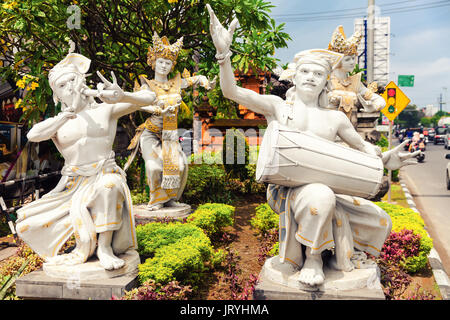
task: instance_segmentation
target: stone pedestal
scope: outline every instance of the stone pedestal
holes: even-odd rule
[[[188,217],[192,210],[190,205],[184,204],[179,207],[164,207],[158,210],[148,210],[146,204],[141,205],[135,205],[133,208],[136,223],[146,223],[158,220],[164,218],[172,218],[177,220],[181,220]]]
[[[385,299],[378,276],[379,272],[377,267],[362,269],[356,269],[350,272],[337,271],[324,266],[325,281],[322,285],[313,287],[302,284],[296,280],[300,271],[289,265],[280,265],[278,255],[267,260],[260,274],[259,282],[254,291],[254,299],[257,300],[358,300],[383,300]]]
[[[125,260],[125,266],[121,269],[110,271],[104,270],[99,264],[98,258],[94,257],[85,263],[71,266],[53,266],[45,264],[43,269],[35,271],[16,280],[16,295],[25,299],[64,299],[87,300],[110,300],[112,296],[121,297],[124,293],[138,286],[137,276],[138,272],[138,265],[140,261],[138,253],[134,250],[130,250],[118,257]]]

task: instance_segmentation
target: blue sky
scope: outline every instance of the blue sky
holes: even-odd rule
[[[378,8],[379,16],[391,16],[391,33],[390,80],[397,82],[398,74],[415,75],[415,84],[413,88],[401,87],[402,91],[410,98],[411,102],[421,107],[431,104],[436,106],[441,92],[446,103],[442,109],[450,111],[450,1],[428,0],[376,0],[375,4]],[[274,56],[281,60],[280,64],[289,63],[296,53],[302,50],[314,48],[326,48],[333,32],[338,25],[343,25],[346,35],[350,36],[354,29],[354,17],[340,18],[315,21],[288,21],[306,14],[320,12],[327,16],[349,14],[362,12],[362,18],[365,10],[349,11],[345,9],[365,8],[368,4],[368,0],[269,0],[276,7],[272,9],[272,16],[278,24],[286,22],[285,30],[292,38],[287,49],[278,49]],[[384,13],[382,12],[396,9],[397,13]],[[407,7],[415,10],[406,12],[401,9]],[[433,8],[423,9],[424,7],[441,6]]]

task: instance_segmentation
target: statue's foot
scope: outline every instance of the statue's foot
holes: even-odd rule
[[[113,254],[112,249],[111,247],[99,245],[97,249],[97,256],[99,259],[100,265],[106,270],[114,270],[122,268],[125,264],[124,260],[120,259]]]
[[[76,250],[73,251],[73,252],[66,254],[57,255],[57,256],[47,259],[46,264],[51,265],[74,265],[84,263],[85,261],[81,255],[78,255]]]
[[[163,204],[156,204],[152,205],[148,204],[147,206],[147,210],[153,211],[160,210],[163,206]]]
[[[358,251],[356,251],[352,257],[351,260],[352,263],[356,269],[362,269],[375,268],[376,266],[376,262],[367,258],[367,256],[364,252]]]
[[[175,199],[172,199],[170,200],[164,204],[167,207],[183,207],[184,205],[184,204],[174,200]]]
[[[328,265],[332,268],[336,270],[348,272],[352,271],[354,269],[354,265],[351,260],[347,258],[339,259],[340,260],[338,263],[338,260],[336,256],[334,255],[332,255],[328,262]]]
[[[323,271],[323,264],[322,259],[320,255],[311,255],[306,258],[305,262],[299,274],[298,279],[301,283],[311,286],[315,286],[320,285],[324,283],[325,277]]]

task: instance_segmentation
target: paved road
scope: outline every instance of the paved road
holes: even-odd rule
[[[410,166],[402,167],[400,175],[406,183],[416,204],[417,208],[421,213],[427,227],[427,231],[433,239],[435,248],[441,258],[443,264],[447,274],[450,274],[450,190],[446,190],[445,173],[445,169],[448,161],[444,155],[450,152],[449,150],[445,150],[442,144],[434,145],[429,143],[426,147],[425,156],[425,162]]]

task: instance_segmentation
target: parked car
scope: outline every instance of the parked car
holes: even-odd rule
[[[450,149],[450,126],[448,129],[447,127],[447,132],[445,137],[444,140],[444,148],[446,149]]]
[[[447,131],[448,127],[446,126],[439,126],[441,127],[437,127],[435,131],[436,133],[434,139],[434,145],[438,144],[439,143],[443,143],[445,142],[445,138]]]
[[[450,190],[450,161],[447,163],[446,174],[446,182],[447,190]],[[450,155],[450,154],[447,154],[445,158],[450,160]]]

